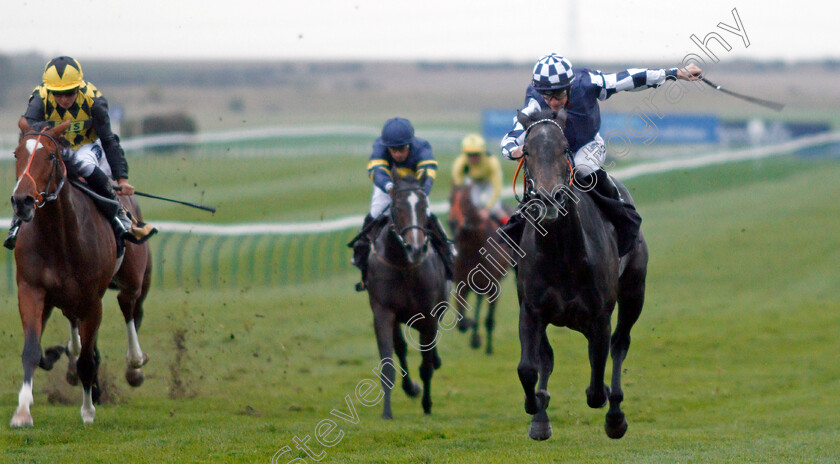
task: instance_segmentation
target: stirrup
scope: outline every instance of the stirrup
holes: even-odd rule
[[[3,243],[4,247],[10,250],[14,250],[16,243],[16,239],[19,227],[14,228],[10,229],[9,233]]]
[[[143,223],[139,223],[131,227],[131,229],[123,234],[123,238],[132,243],[137,244],[142,244],[158,232],[156,228],[150,225]]]

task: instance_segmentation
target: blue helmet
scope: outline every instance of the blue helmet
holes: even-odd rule
[[[387,120],[383,127],[381,135],[382,143],[387,147],[397,147],[407,145],[409,145],[414,137],[414,129],[412,125],[407,119],[397,117]]]
[[[561,90],[570,86],[575,78],[571,62],[565,58],[553,53],[544,56],[538,60],[533,69],[533,86],[539,92],[552,91]]]

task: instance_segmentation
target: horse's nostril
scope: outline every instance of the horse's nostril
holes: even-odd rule
[[[26,196],[23,202],[24,206],[29,207],[33,206],[35,203],[35,198],[31,196]]]

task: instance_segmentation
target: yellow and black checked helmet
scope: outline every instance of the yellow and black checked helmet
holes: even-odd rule
[[[80,64],[73,58],[66,56],[60,56],[49,61],[45,67],[43,75],[43,83],[47,90],[52,91],[64,91],[73,89],[80,86],[83,82],[84,75]]]
[[[483,137],[478,134],[473,133],[466,136],[462,141],[462,153],[467,154],[477,154],[475,153],[486,154],[486,143]]]

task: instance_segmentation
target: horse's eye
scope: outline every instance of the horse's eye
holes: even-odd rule
[[[51,161],[55,161],[56,159],[56,155],[55,153],[51,153],[49,156],[49,160]]]

